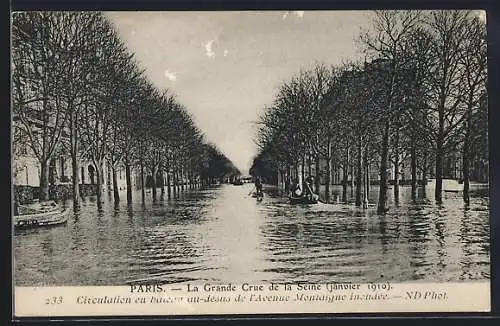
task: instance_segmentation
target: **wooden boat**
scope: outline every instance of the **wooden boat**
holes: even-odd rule
[[[261,192],[262,193],[253,192],[252,195],[252,197],[257,199],[257,201],[262,201],[263,199],[264,194]]]
[[[243,185],[243,182],[240,180],[235,180],[233,183],[233,185],[239,185],[237,186],[242,185]]]
[[[66,223],[68,221],[70,210],[66,208],[62,210],[55,210],[53,211],[34,214],[18,215],[14,216],[13,219],[14,227],[18,229],[24,229],[28,228],[39,227],[52,226]]]
[[[290,204],[317,204],[318,202],[318,200],[313,198],[313,199],[308,198],[304,196],[289,196],[289,200]]]

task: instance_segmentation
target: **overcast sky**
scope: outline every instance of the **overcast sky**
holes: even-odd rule
[[[160,89],[169,88],[176,94],[179,102],[185,105],[208,140],[216,144],[243,173],[247,173],[257,149],[254,141],[256,134],[255,122],[265,106],[271,105],[278,85],[301,69],[312,66],[316,60],[329,64],[334,64],[357,57],[357,53],[354,41],[363,26],[368,24],[368,12],[317,11],[275,12],[125,12],[107,13],[115,25],[121,36],[142,66],[153,83]]]

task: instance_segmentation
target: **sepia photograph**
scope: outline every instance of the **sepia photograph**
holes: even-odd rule
[[[380,10],[370,11],[24,11],[11,12],[11,137],[13,288],[128,286],[132,291],[147,283],[147,292],[178,287],[188,291],[233,291],[231,283],[245,291],[258,291],[252,284],[298,284],[298,290],[320,290],[313,284],[344,284],[347,290],[351,284],[490,283],[490,227],[486,11],[479,10]],[[78,297],[78,303],[94,301]]]

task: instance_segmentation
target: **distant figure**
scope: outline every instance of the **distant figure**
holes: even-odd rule
[[[258,175],[255,179],[255,183],[256,193],[259,195],[263,194],[262,193],[262,189],[263,187],[259,176]]]

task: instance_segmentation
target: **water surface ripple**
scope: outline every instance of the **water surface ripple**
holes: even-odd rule
[[[345,205],[292,206],[273,189],[268,189],[262,203],[247,195],[253,186],[246,184],[242,186],[224,185],[204,190],[187,191],[175,199],[133,204],[129,208],[124,201],[116,209],[108,197],[103,213],[97,211],[95,198],[89,197],[83,201],[81,211],[73,215],[66,225],[43,229],[16,231],[13,238],[15,278],[16,285],[123,285],[138,281],[168,283],[192,281],[201,282],[271,282],[296,282],[300,281],[321,282],[361,282],[387,280],[395,282],[420,281],[435,282],[490,279],[489,250],[489,214],[487,197],[480,193],[473,195],[470,207],[465,207],[459,195],[448,193],[441,208],[434,204],[432,198],[421,198],[415,203],[409,201],[409,188],[401,188],[399,203],[391,202],[392,207],[386,215],[378,215],[371,209],[364,211]],[[373,187],[371,197],[376,197],[377,188]],[[140,193],[134,193],[134,200],[140,199]]]

